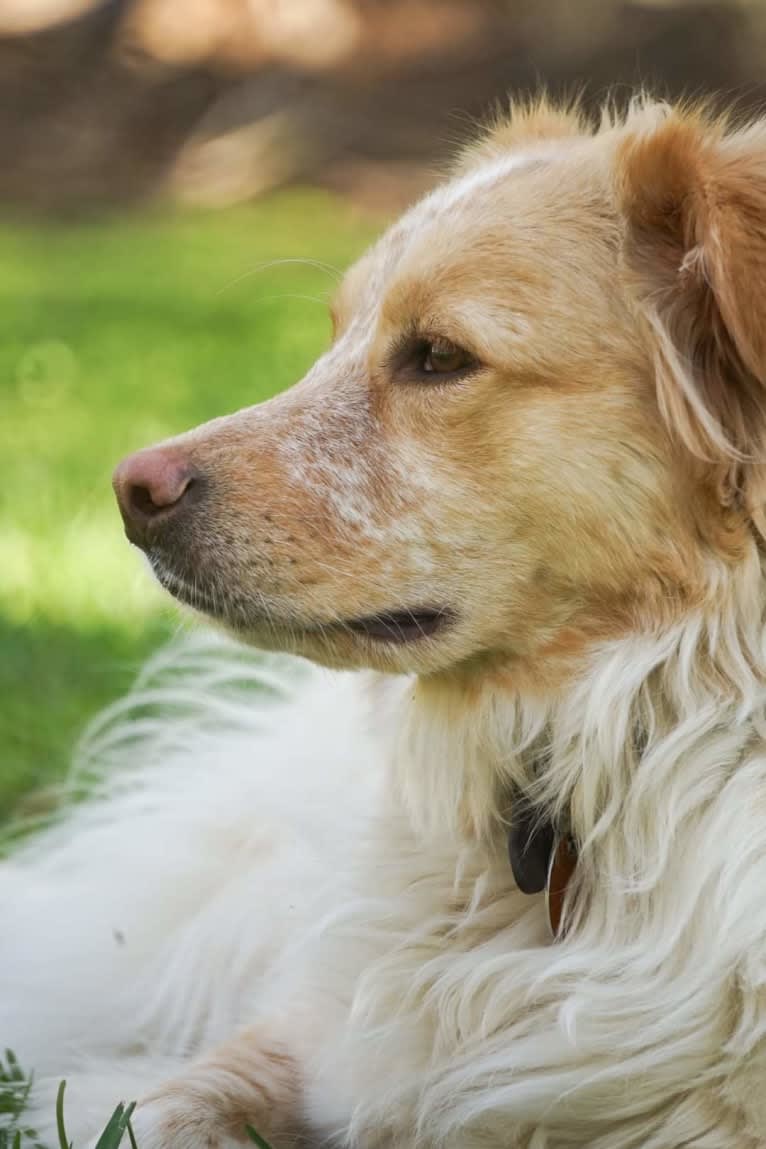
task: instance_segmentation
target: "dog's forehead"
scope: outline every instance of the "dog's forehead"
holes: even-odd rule
[[[381,241],[383,271],[393,272],[409,249],[440,231],[444,238],[455,242],[462,222],[475,221],[485,216],[491,216],[492,208],[500,196],[508,191],[513,180],[554,163],[555,154],[552,150],[539,148],[524,152],[514,152],[488,160],[440,185],[414,206],[391,228]]]
[[[571,142],[536,146],[488,158],[436,188],[403,215],[347,274],[338,298],[338,310],[355,320],[369,320],[378,308],[387,288],[402,267],[411,265],[411,256],[417,262],[417,253],[460,256],[482,228],[489,230],[497,226],[497,212],[513,195],[515,184],[521,193],[524,177],[534,173],[550,172],[552,189],[558,184],[555,167],[573,151]]]

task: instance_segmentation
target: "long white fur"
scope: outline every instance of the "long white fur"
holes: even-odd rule
[[[63,1074],[69,1079],[71,1133],[78,1143],[95,1132],[118,1098],[143,1092],[248,1021],[281,1026],[305,1072],[307,1115],[319,1138],[333,1133],[350,1145],[502,1146],[676,1149],[682,1145],[743,1149],[763,1144],[766,1106],[759,1083],[766,1066],[766,776],[764,691],[750,668],[763,657],[762,573],[755,549],[724,594],[721,574],[710,571],[716,606],[664,633],[607,644],[574,688],[546,705],[488,690],[469,707],[425,684],[329,672],[241,653],[227,643],[180,652],[95,734],[84,756],[108,771],[100,794],[1,869],[0,1039],[37,1073],[32,1122],[50,1136],[54,1085]],[[564,942],[549,944],[541,901],[515,891],[503,848],[502,799],[508,779],[528,779],[532,759],[547,763],[537,782],[552,803],[569,803],[583,847],[570,932]],[[265,677],[277,691],[252,690]]]

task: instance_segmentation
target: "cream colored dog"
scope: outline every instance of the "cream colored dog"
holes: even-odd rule
[[[540,104],[498,124],[464,155],[453,177],[407,214],[348,274],[333,307],[335,341],[305,380],[286,394],[126,459],[114,479],[126,526],[167,589],[260,647],[299,654],[338,671],[245,657],[233,647],[185,651],[94,736],[87,755],[109,774],[97,796],[1,870],[0,1036],[38,1075],[30,1123],[49,1129],[54,1082],[68,1076],[72,1133],[93,1136],[120,1096],[139,1096],[135,1125],[140,1149],[211,1149],[243,1142],[248,1123],[280,1149],[294,1142],[383,1149],[758,1149],[766,1143],[766,586],[763,573],[766,431],[766,121],[735,129],[699,113],[643,101],[592,131],[576,113]],[[533,829],[572,842],[577,855],[557,937],[549,937],[544,891],[526,897],[515,883],[506,848],[523,806]],[[256,680],[286,693],[245,689]]]

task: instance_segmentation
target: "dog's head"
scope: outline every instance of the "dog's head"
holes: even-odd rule
[[[328,664],[426,672],[480,663],[551,679],[592,643],[672,618],[709,593],[711,564],[738,563],[760,529],[766,418],[761,387],[766,369],[766,127],[730,132],[698,115],[641,104],[624,119],[591,132],[574,115],[539,106],[501,124],[464,156],[457,173],[405,216],[347,275],[333,306],[335,340],[304,380],[287,393],[131,457],[117,468],[115,483],[129,537],[145,550],[161,582],[177,597],[217,617],[260,646],[294,650]]]

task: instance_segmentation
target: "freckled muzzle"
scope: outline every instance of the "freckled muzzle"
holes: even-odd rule
[[[276,399],[208,423],[163,444],[143,450],[121,461],[114,474],[114,488],[127,537],[145,553],[160,584],[178,600],[224,623],[243,638],[267,649],[290,650],[332,665],[409,667],[396,653],[412,650],[421,662],[458,620],[450,595],[434,573],[436,563],[420,524],[418,500],[410,490],[412,468],[399,465],[391,442],[373,422],[366,404],[349,398],[331,377],[327,394],[314,376]]]
[[[273,584],[274,572],[262,553],[263,567],[254,585],[245,589],[235,584],[243,565],[234,548],[227,546],[227,530],[218,523],[218,531],[211,532],[210,518],[216,519],[212,483],[206,471],[177,443],[143,450],[123,460],[114,472],[113,485],[128,539],[145,552],[161,585],[182,602],[245,631],[264,622],[263,606],[256,605],[262,579]],[[327,642],[354,639],[365,648],[410,646],[436,637],[454,622],[454,613],[444,605],[409,604],[372,614],[347,616],[323,610],[318,617],[284,618],[286,625]],[[278,615],[266,610],[268,627],[279,629]],[[268,542],[273,517],[267,512],[262,521],[269,524],[261,543]],[[295,559],[288,558],[288,570]]]

